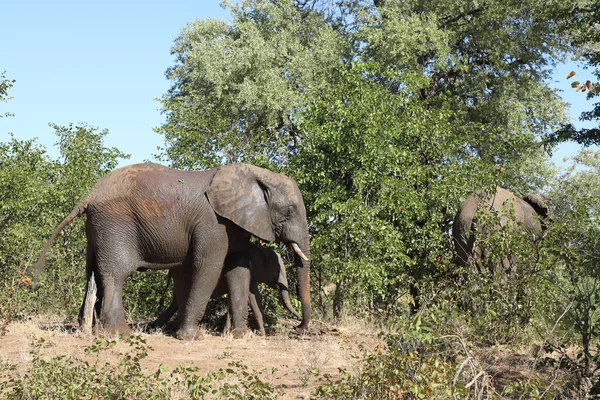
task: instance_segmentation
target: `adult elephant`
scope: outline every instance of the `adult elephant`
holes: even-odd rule
[[[289,297],[287,276],[285,266],[280,255],[270,248],[251,243],[247,251],[241,254],[237,253],[227,258],[224,267],[224,272],[211,296],[214,299],[222,296],[228,292],[232,286],[249,286],[250,288],[248,300],[256,321],[260,335],[264,336],[265,332],[263,316],[262,296],[258,289],[258,283],[263,283],[272,288],[278,290],[281,303],[290,313],[299,318],[301,317],[292,305]],[[167,309],[163,311],[151,325],[156,327],[165,326],[171,319],[178,309],[175,293],[173,300]],[[242,264],[247,264],[243,258],[247,258],[250,266],[250,278],[249,282],[245,280],[240,281],[228,276],[228,272],[237,267],[240,262],[242,256]],[[231,312],[228,312],[224,331],[228,332],[231,328]]]
[[[500,187],[496,187],[495,191],[490,195],[483,191],[479,191],[472,194],[461,204],[453,222],[452,232],[456,255],[456,263],[462,266],[471,266],[475,264],[477,268],[482,273],[479,261],[492,263],[488,258],[488,251],[480,246],[475,246],[475,231],[484,232],[497,228],[493,226],[484,226],[476,221],[476,213],[484,207],[491,212],[498,214],[498,221],[501,227],[510,224],[516,229],[529,234],[532,242],[539,240],[546,226],[546,220],[548,216],[548,209],[543,198],[539,195],[533,194],[520,198],[510,191]],[[511,256],[503,256],[502,265],[506,273],[510,275],[513,271],[514,261]]]
[[[87,256],[86,260],[88,280],[92,272],[97,272],[99,297],[103,299],[100,314],[101,327],[113,333],[129,330],[124,318],[122,292],[125,279],[139,269],[170,269],[175,277],[178,306],[181,311],[180,325],[175,335],[181,339],[193,339],[196,335],[197,324],[203,316],[209,299],[221,275],[227,255],[246,251],[251,234],[266,241],[276,241],[290,245],[294,250],[295,264],[298,268],[299,296],[302,307],[302,321],[297,329],[304,330],[309,326],[311,309],[309,276],[310,264],[310,249],[306,213],[301,194],[295,182],[286,176],[247,164],[233,164],[205,171],[182,171],[151,163],[141,163],[120,168],[101,178],[87,195],[57,227],[47,242],[38,261],[30,270],[34,284],[38,283],[47,250],[64,227],[77,216],[86,213]],[[232,296],[233,310],[247,309],[248,288],[239,286]],[[234,331],[248,329],[240,325],[243,320],[234,316]],[[232,274],[249,275],[249,268],[235,268]],[[176,279],[180,275],[190,279]]]

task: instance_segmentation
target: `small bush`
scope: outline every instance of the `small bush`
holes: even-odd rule
[[[122,355],[116,365],[92,363],[72,357],[58,356],[45,360],[43,356],[43,350],[48,344],[43,340],[36,341],[33,345],[31,366],[25,371],[18,371],[17,366],[0,361],[0,397],[8,399],[74,399],[91,398],[114,399],[204,399],[218,398],[239,399],[267,399],[276,398],[275,389],[260,379],[261,372],[248,371],[248,367],[239,362],[230,362],[227,368],[201,375],[197,374],[198,368],[181,365],[169,373],[162,364],[154,373],[143,373],[140,362],[148,356],[148,352],[152,350],[141,336],[135,335],[125,339],[132,349]],[[97,354],[114,346],[117,341],[99,340],[85,350],[89,354]]]
[[[385,337],[386,346],[377,348],[374,352],[366,354],[355,375],[345,370],[340,370],[340,377],[336,378],[327,375],[323,377],[327,382],[319,387],[315,393],[319,398],[336,399],[401,399],[466,398],[467,390],[462,382],[456,382],[454,360],[448,357],[440,343],[433,343],[429,334],[423,334],[418,336],[393,334]]]

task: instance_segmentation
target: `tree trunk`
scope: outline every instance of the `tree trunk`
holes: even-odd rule
[[[80,329],[87,334],[91,334],[92,332],[93,319],[97,294],[97,287],[94,276],[94,273],[92,272],[88,285],[86,294],[85,298],[84,309],[82,317]]]
[[[411,298],[410,309],[410,315],[413,315],[417,313],[420,308],[419,296],[419,292],[416,281],[412,278],[409,284],[409,289]]]
[[[333,304],[333,318],[336,320],[340,320],[342,316],[343,312],[344,293],[345,289],[345,285],[343,281],[342,281],[337,284],[334,295]]]

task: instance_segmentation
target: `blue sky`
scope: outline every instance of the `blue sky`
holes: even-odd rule
[[[151,0],[143,1],[123,1],[105,0],[98,2],[56,0],[52,1],[4,1],[0,22],[0,72],[5,70],[8,77],[17,81],[9,93],[14,98],[7,103],[0,103],[0,113],[13,112],[15,117],[0,119],[0,141],[8,140],[8,132],[12,132],[18,140],[36,137],[53,158],[59,155],[54,145],[56,138],[48,123],[61,125],[84,122],[110,131],[105,143],[131,154],[131,160],[123,161],[121,165],[152,159],[163,142],[161,136],[153,132],[152,128],[160,125],[164,119],[159,110],[160,104],[154,100],[167,91],[169,84],[164,75],[165,70],[175,62],[169,51],[174,39],[185,25],[197,18],[229,19],[229,12],[219,6],[220,1],[173,0],[168,2]],[[554,87],[563,88],[565,97],[572,105],[571,113],[576,120],[582,110],[591,108],[584,95],[573,92],[565,78],[568,72],[574,68],[580,80],[592,73],[569,65],[562,65],[556,70]],[[556,161],[575,153],[580,146],[565,143],[555,154]]]
[[[165,70],[175,62],[169,51],[176,36],[185,25],[197,18],[210,18],[227,19],[230,13],[219,6],[220,1],[169,0],[123,1],[107,0],[90,2],[69,0],[41,1],[20,0],[4,2],[1,8],[0,25],[0,72],[6,71],[6,76],[17,81],[8,94],[14,98],[7,103],[0,103],[0,113],[7,111],[14,113],[14,117],[0,119],[0,141],[6,141],[10,131],[19,139],[37,138],[52,157],[58,157],[58,150],[53,146],[57,139],[48,123],[52,122],[61,125],[83,122],[110,131],[105,143],[131,154],[131,159],[123,164],[151,159],[163,141],[152,129],[164,120],[159,111],[160,104],[154,100],[167,91],[169,84],[164,75]]]

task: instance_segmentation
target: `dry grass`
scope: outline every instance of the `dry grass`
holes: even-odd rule
[[[347,327],[343,325],[339,329],[328,327],[330,334],[323,328],[318,329],[318,334],[290,337],[290,329],[282,328],[270,336],[249,335],[241,339],[234,339],[229,335],[221,335],[203,330],[203,339],[190,342],[180,341],[159,331],[152,333],[138,332],[151,348],[149,356],[140,363],[146,373],[154,372],[162,365],[171,370],[182,364],[198,367],[200,374],[226,367],[232,361],[239,361],[248,366],[250,370],[263,371],[262,377],[277,389],[280,398],[306,398],[320,383],[312,377],[314,371],[336,375],[339,368],[350,368],[357,360],[356,353],[360,351],[359,347],[375,347],[378,341],[374,332],[368,332],[356,322]],[[26,369],[32,360],[31,352],[42,339],[41,352],[44,359],[60,355],[84,360],[100,365],[106,363],[116,364],[120,356],[130,350],[130,346],[117,336],[87,335],[75,329],[75,325],[62,322],[57,318],[44,316],[32,318],[28,321],[11,323],[7,328],[5,335],[0,336],[0,359],[19,365],[19,368]],[[86,354],[85,349],[99,340],[115,340],[114,346],[97,354]]]

